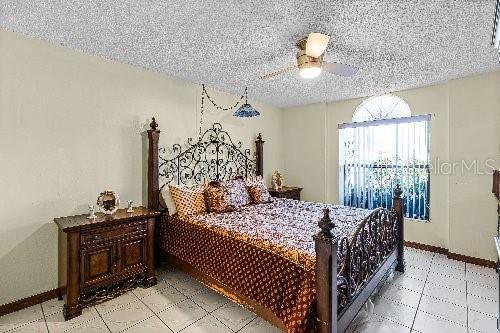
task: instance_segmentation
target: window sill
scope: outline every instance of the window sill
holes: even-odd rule
[[[419,219],[411,218],[404,217],[404,220],[407,221],[419,223],[431,223],[431,222],[430,218],[429,220],[423,220]]]

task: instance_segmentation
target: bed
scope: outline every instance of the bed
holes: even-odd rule
[[[176,214],[170,215],[160,199],[161,189],[168,184],[199,184],[214,180],[218,181],[263,174],[263,141],[261,135],[257,137],[254,156],[239,143],[235,144],[220,124],[215,124],[195,141],[189,139],[185,147],[175,143],[170,152],[159,146],[160,131],[154,117],[148,135],[149,144],[148,165],[148,206],[163,212],[156,229],[156,260],[164,260],[190,274],[218,292],[249,308],[284,331],[291,333],[308,332],[344,332],[369,297],[394,269],[404,272],[403,210],[402,191],[396,186],[391,210],[381,208],[371,211],[349,207],[274,198],[271,202],[246,206],[234,212],[197,214],[181,218]]]

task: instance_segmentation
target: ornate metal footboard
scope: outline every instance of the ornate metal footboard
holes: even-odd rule
[[[380,283],[382,283],[394,267],[399,271],[404,271],[404,264],[403,253],[404,249],[402,192],[398,184],[394,192],[392,211],[382,208],[374,210],[357,228],[350,238],[339,238],[335,236],[335,226],[329,217],[329,209],[324,209],[324,216],[319,223],[321,230],[315,237],[317,257],[317,309],[318,331],[322,333],[343,332],[348,326],[363,305]]]

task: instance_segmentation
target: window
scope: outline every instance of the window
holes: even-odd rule
[[[406,102],[396,96],[388,95],[366,99],[354,112],[352,123],[339,125],[340,133],[340,197],[343,205],[371,209],[379,207],[391,208],[392,202],[392,190],[399,183],[404,193],[405,217],[423,220],[429,220],[429,183],[430,179],[429,152],[429,125],[430,116],[411,116],[411,111]]]

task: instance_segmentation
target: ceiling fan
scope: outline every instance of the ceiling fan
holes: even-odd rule
[[[330,38],[328,35],[319,33],[310,33],[309,36],[298,41],[296,45],[299,50],[296,55],[297,65],[292,66],[274,71],[260,77],[261,79],[266,80],[291,71],[297,68],[299,69],[299,73],[302,77],[307,79],[317,77],[324,71],[338,75],[348,77],[353,75],[359,70],[355,67],[339,63],[323,61],[323,58],[329,42]]]

